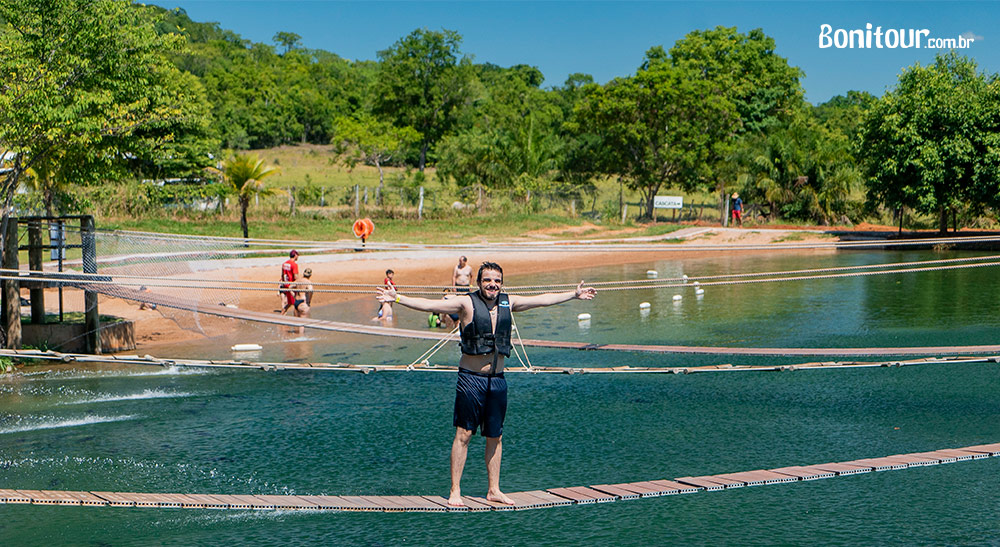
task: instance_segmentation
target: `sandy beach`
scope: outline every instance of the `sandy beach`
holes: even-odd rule
[[[737,252],[726,251],[683,250],[687,247],[738,245],[766,245],[781,241],[789,242],[789,236],[794,234],[794,244],[836,241],[824,232],[807,230],[707,228],[684,228],[666,237],[681,239],[666,246],[665,251],[647,252],[467,252],[469,263],[475,267],[487,259],[500,263],[507,274],[528,274],[580,268],[595,264],[607,265],[650,262],[670,258],[684,258],[710,252]],[[395,270],[397,284],[402,285],[449,285],[459,253],[447,251],[376,251],[360,253],[310,254],[304,249],[299,260],[300,271],[312,267],[314,283],[351,283],[370,284],[373,290],[381,281],[387,268]],[[186,328],[158,310],[141,309],[136,302],[103,296],[99,298],[100,313],[133,320],[138,353],[152,351],[158,346],[213,336],[232,326],[230,320],[207,317],[198,319],[203,332]],[[220,260],[192,273],[181,275],[177,279],[277,281],[284,257]],[[256,291],[241,293],[239,307],[257,311],[273,311],[280,303],[275,291]],[[324,305],[358,299],[358,294],[316,294],[313,305]],[[83,310],[82,291],[69,290],[64,292],[64,306],[67,311]],[[834,252],[831,248],[786,250],[774,248],[737,251],[741,253],[772,253],[776,252],[825,253]],[[58,314],[57,291],[46,290],[46,310]],[[28,290],[21,290],[26,298]]]

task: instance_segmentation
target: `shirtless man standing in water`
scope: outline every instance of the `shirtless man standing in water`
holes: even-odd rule
[[[499,481],[502,450],[502,429],[507,406],[507,385],[503,374],[504,358],[510,356],[512,319],[511,312],[558,304],[576,299],[592,300],[597,291],[590,287],[584,288],[582,280],[575,290],[531,296],[508,295],[502,292],[503,278],[502,268],[496,263],[484,262],[477,274],[478,291],[446,300],[435,300],[400,295],[394,287],[379,288],[377,300],[384,303],[394,302],[419,311],[438,313],[458,313],[461,330],[461,349],[453,420],[456,431],[451,450],[451,488],[447,504],[454,506],[465,506],[461,496],[460,483],[471,438],[478,427],[486,440],[485,456],[488,476],[488,501],[513,505],[512,500],[500,490]]]
[[[472,267],[467,264],[467,256],[461,256],[457,265],[453,271],[453,287],[457,293],[467,293],[470,291]]]

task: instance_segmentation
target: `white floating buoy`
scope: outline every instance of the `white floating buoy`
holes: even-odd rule
[[[655,270],[647,270],[646,274],[648,278],[657,278],[659,273]]]
[[[694,281],[693,284],[694,286],[698,286],[701,284],[697,281]]]
[[[682,295],[677,294],[679,295],[673,295],[673,299],[675,302],[678,301],[682,300]]]
[[[263,349],[261,345],[255,344],[237,344],[231,347],[231,351],[237,352],[244,351],[258,351]]]
[[[704,295],[705,290],[701,288],[697,288],[695,292],[696,295],[700,296]]]
[[[648,302],[643,302],[639,304],[639,308],[642,309],[649,309],[651,306],[652,305]]]
[[[686,274],[685,273],[682,277],[682,279],[685,281],[683,282],[687,282],[688,278],[688,275]]]
[[[587,313],[582,313],[577,316],[579,321],[589,321],[591,318],[591,314]]]

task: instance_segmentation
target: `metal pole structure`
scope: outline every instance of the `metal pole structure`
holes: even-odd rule
[[[4,337],[4,348],[11,349],[19,349],[21,345],[20,296],[19,281],[8,279],[0,281],[2,288],[2,299],[0,315]],[[19,269],[18,248],[18,224],[16,218],[11,218],[7,224],[7,232],[5,236],[5,246],[3,250],[2,261],[3,269],[14,270]]]
[[[42,262],[43,246],[41,222],[40,220],[35,219],[28,222],[28,248],[29,270],[35,272],[42,272]],[[40,282],[35,282],[30,285],[31,324],[45,324],[44,290],[44,284]]]
[[[57,227],[58,241],[57,245],[58,271],[63,273],[63,263],[65,256],[65,225],[63,220],[57,220]],[[64,287],[61,282],[58,287],[59,301],[59,320],[61,324],[64,320],[64,308],[63,291]]]
[[[102,354],[100,339],[100,327],[97,292],[85,291],[85,319],[86,345],[88,353],[97,354]],[[88,215],[81,218],[82,253],[84,273],[97,274],[97,268],[95,228],[93,217]]]

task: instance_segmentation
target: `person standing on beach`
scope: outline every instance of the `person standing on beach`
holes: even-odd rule
[[[734,192],[732,195],[732,218],[734,224],[738,223],[741,228],[742,226],[742,222],[743,200],[739,196],[739,194]]]
[[[294,306],[295,294],[291,287],[291,283],[295,282],[298,277],[298,266],[297,261],[299,254],[296,250],[291,250],[289,254],[289,259],[282,264],[281,271],[281,281],[279,295],[281,299],[282,307],[280,312],[283,316],[288,310]]]
[[[472,267],[467,264],[467,256],[461,256],[457,265],[453,271],[453,277],[452,281],[454,290],[458,293],[466,293],[470,292]]]
[[[377,300],[383,303],[394,302],[419,311],[458,314],[461,334],[459,366],[453,420],[456,432],[452,445],[450,462],[451,486],[448,502],[450,506],[463,506],[460,484],[470,440],[478,428],[486,439],[485,455],[488,478],[487,501],[512,505],[512,500],[501,491],[499,484],[502,450],[502,433],[507,404],[507,386],[503,373],[505,357],[509,357],[511,349],[512,312],[559,304],[575,299],[590,300],[596,296],[596,289],[584,286],[582,280],[575,290],[531,296],[508,295],[502,292],[503,272],[499,264],[484,261],[477,274],[478,291],[450,299],[436,300],[400,295],[394,287],[378,288]]]

